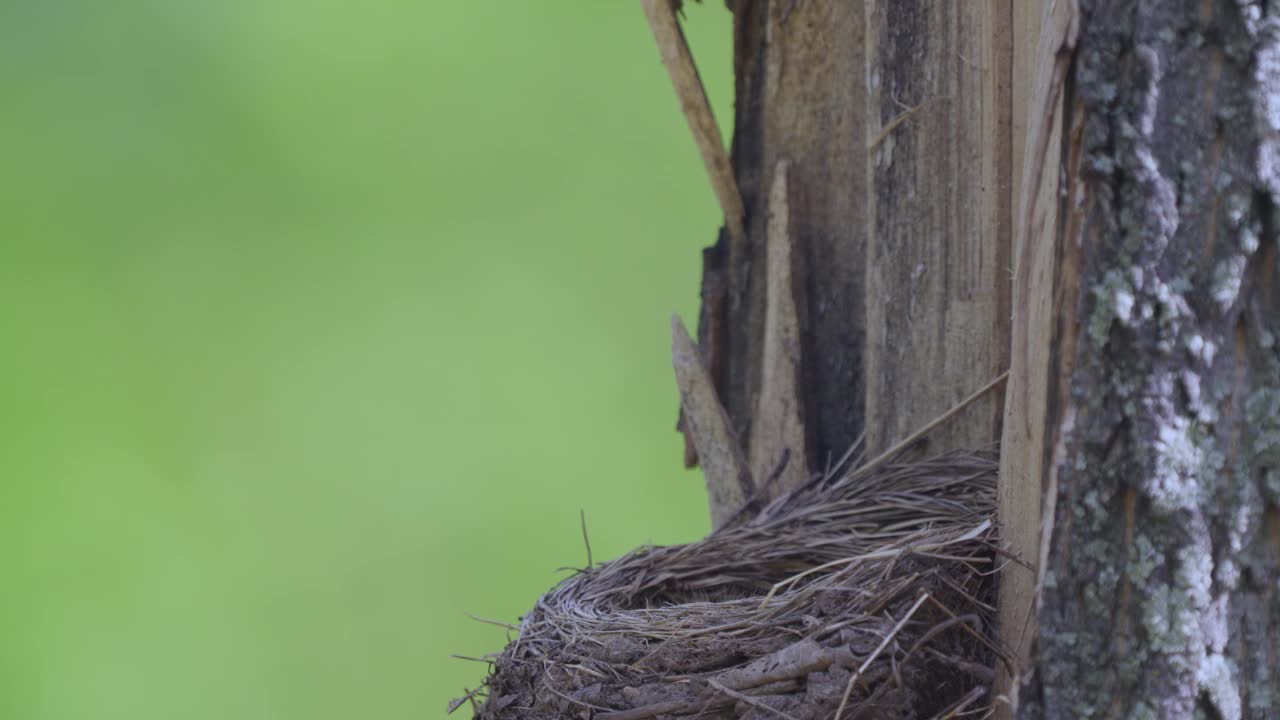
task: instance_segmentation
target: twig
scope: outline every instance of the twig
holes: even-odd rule
[[[959,658],[947,655],[933,648],[925,648],[925,652],[939,661],[950,665],[972,676],[988,686],[994,681],[996,674],[990,666],[963,660]]]
[[[932,98],[925,100],[914,106],[909,108],[897,116],[886,125],[872,142],[868,144],[867,149],[872,150],[876,149],[893,131],[932,100]]]
[[[513,625],[501,621],[493,620],[481,617],[468,613],[467,616],[471,619],[483,623],[500,627],[517,632],[519,628]]]
[[[474,697],[485,689],[483,685],[467,692],[464,696],[450,701],[447,706],[447,714],[451,714],[459,708],[464,703],[468,701],[472,701],[474,707]]]
[[[730,237],[736,244],[744,241],[744,208],[731,163],[688,45],[669,0],[642,0],[643,8],[685,116],[701,155],[711,183],[723,212]]]
[[[645,706],[624,710],[606,712],[597,716],[598,720],[642,720],[664,714],[672,713],[679,714],[689,714],[697,711],[703,706],[699,704],[682,701],[665,701]]]
[[[982,535],[992,524],[990,520],[985,520],[977,526],[959,537],[941,542],[917,546],[894,547],[875,551],[861,555],[833,560],[806,570],[774,584],[761,603],[760,607],[764,608],[780,589],[791,585],[800,579],[809,575],[856,562],[895,557],[910,553],[917,553],[973,540]]]
[[[588,561],[587,568],[590,569],[594,566],[591,547],[589,541],[586,523],[585,522],[585,510],[580,509],[580,524]]]
[[[845,709],[855,683],[884,649],[901,630],[923,603],[931,596],[927,592],[922,594],[902,618],[886,636],[872,653],[851,677],[842,696],[841,701],[834,716],[834,720],[839,720]]]
[[[1011,670],[1015,667],[1014,663],[1014,659],[983,635],[966,624],[961,625],[981,643],[993,652],[994,655]],[[946,614],[953,618],[957,617],[955,613],[944,604],[934,600],[934,605],[938,607]]]
[[[709,679],[708,684],[713,688],[735,699],[775,714],[788,720],[799,720],[796,717],[756,699],[735,691],[724,686],[713,679]]]
[[[572,697],[558,691],[548,682],[544,682],[544,687],[559,697],[572,703],[596,710],[602,711],[607,713],[612,709],[601,706],[592,704]]]
[[[849,480],[864,477],[891,460],[906,448],[911,446],[991,391],[1000,386],[1008,379],[1009,374],[1007,369],[986,385],[899,442],[849,474]]]
[[[935,720],[948,720],[959,715],[966,707],[986,693],[985,687],[975,687],[959,701],[943,712],[947,713],[935,716]]]
[[[834,465],[829,465],[825,474],[825,478],[830,478],[841,472],[857,450],[862,446],[865,441],[866,433],[864,429]],[[858,462],[856,459],[853,464],[856,466]],[[864,455],[860,452],[859,459]]]
[[[977,615],[968,614],[961,616],[953,616],[939,623],[928,630],[917,640],[902,658],[900,662],[905,665],[908,659],[935,637],[955,625],[963,625],[971,629],[971,624],[976,624],[980,621]],[[993,676],[985,679],[992,680]]]
[[[824,669],[839,662],[842,652],[824,649],[811,639],[803,639],[772,653],[759,658],[744,666],[727,671],[720,676],[724,685],[736,690],[742,690],[783,680],[806,676],[811,672]]]

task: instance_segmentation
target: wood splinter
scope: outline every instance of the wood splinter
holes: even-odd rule
[[[755,487],[746,459],[733,430],[729,416],[719,401],[711,378],[691,337],[679,317],[672,316],[672,358],[686,427],[693,439],[704,474],[714,529],[719,528],[737,512],[752,495]]]
[[[758,493],[771,500],[786,490],[803,484],[808,478],[807,457],[800,388],[801,360],[802,349],[798,313],[794,292],[792,239],[789,231],[788,163],[780,160],[776,165],[770,190],[767,228],[765,312],[763,337],[761,387],[753,419],[750,443],[750,467],[754,477],[766,481]]]
[[[659,49],[662,60],[670,76],[682,109],[701,155],[715,193],[724,215],[725,225],[732,240],[737,244],[744,240],[744,206],[735,179],[732,166],[708,99],[686,40],[676,17],[676,10],[669,0],[642,0],[642,5]]]

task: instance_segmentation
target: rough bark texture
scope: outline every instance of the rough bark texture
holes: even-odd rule
[[[790,0],[743,2],[734,2],[737,96],[732,161],[746,211],[746,236],[739,242],[724,234],[715,250],[705,255],[704,305],[698,338],[739,438],[749,438],[760,391],[765,319],[767,192],[779,161],[789,165],[790,230],[801,331],[801,402],[807,452],[806,467],[819,470],[865,433],[869,453],[887,448],[998,374],[1007,362],[1011,217],[1013,3],[1009,0],[975,2]],[[966,411],[965,418],[929,438],[931,450],[988,445],[999,437],[1000,398],[990,396]]]
[[[1057,327],[1054,346],[1062,392],[1048,397],[1046,550],[1041,576],[1037,666],[1021,693],[1023,718],[1280,718],[1280,296],[1276,292],[1280,133],[1280,20],[1262,3],[1227,0],[1085,0],[1080,3],[1080,33],[1065,107],[1060,274],[1079,276],[1066,313],[1079,321]]]

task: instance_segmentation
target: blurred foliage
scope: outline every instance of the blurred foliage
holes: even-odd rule
[[[681,471],[666,316],[674,309],[694,318],[701,247],[713,239],[719,215],[637,2],[182,0],[17,0],[0,4],[0,593],[0,719],[436,718],[485,668],[448,657],[499,649],[504,631],[465,619],[465,612],[512,621],[570,567],[585,562],[577,515],[584,509],[597,560],[641,543],[684,541],[706,532],[706,506],[698,474]],[[730,16],[715,3],[687,8],[689,34],[722,120],[730,115]]]

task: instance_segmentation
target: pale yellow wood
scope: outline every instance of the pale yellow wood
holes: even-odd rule
[[[785,491],[803,484],[808,477],[802,399],[799,382],[802,370],[800,329],[795,297],[793,265],[793,247],[789,226],[787,163],[781,160],[775,167],[770,190],[766,261],[766,307],[764,323],[761,388],[753,418],[750,448],[750,467],[764,498],[771,499]]]
[[[744,237],[744,206],[734,175],[732,166],[699,74],[671,2],[667,0],[640,0],[690,129],[693,135],[724,216],[726,228],[736,242]]]
[[[1063,93],[1076,31],[1078,11],[1073,0],[1051,0],[1045,5],[1034,55],[1015,60],[1016,81],[1015,104],[1026,128],[1020,173],[1014,252],[1013,316],[1010,376],[1006,396],[999,485],[999,513],[1002,541],[1011,553],[1033,567],[1042,567],[1041,535],[1051,514],[1040,507],[1045,485],[1051,482],[1050,463],[1056,433],[1050,407],[1066,357],[1054,354],[1054,340],[1062,321],[1062,288],[1070,281],[1059,242],[1061,148],[1064,123]],[[1010,718],[1017,703],[1017,676],[1029,667],[1036,628],[1035,615],[1038,578],[1035,571],[1011,562],[1001,574],[998,623],[1000,639],[1020,663],[1012,678],[1003,666],[997,681],[997,717]],[[1033,27],[1024,15],[1020,15],[1022,33]],[[1017,52],[1031,52],[1030,45],[1016,41]]]
[[[1016,213],[1022,206],[1023,199],[1025,151],[1032,89],[1034,83],[1036,54],[1040,33],[1040,23],[1045,3],[1037,1],[1012,2],[1013,21],[1013,36],[1011,85],[1012,91],[1012,207]],[[1017,255],[1016,243],[1013,252]]]

